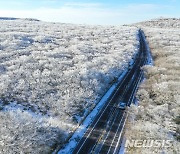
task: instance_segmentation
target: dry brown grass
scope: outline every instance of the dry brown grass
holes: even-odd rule
[[[144,30],[150,45],[152,52],[155,66],[147,66],[143,67],[145,73],[146,79],[139,89],[137,95],[139,102],[138,107],[132,106],[129,112],[129,118],[127,126],[126,137],[128,140],[135,139],[144,139],[173,140],[173,146],[166,148],[127,148],[126,153],[136,153],[140,154],[141,153],[145,154],[154,153],[180,153],[180,141],[179,143],[180,135],[180,125],[179,121],[180,113],[180,55],[180,49],[176,41],[180,39],[180,31],[177,29],[161,29],[149,28],[145,27]]]

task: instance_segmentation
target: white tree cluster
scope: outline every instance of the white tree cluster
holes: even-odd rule
[[[10,154],[19,153],[48,153],[52,151],[53,146],[54,146],[58,143],[62,143],[65,139],[66,135],[67,135],[65,131],[61,130],[60,127],[55,127],[50,121],[49,123],[49,118],[35,116],[32,114],[26,111],[24,111],[20,109],[15,109],[17,110],[10,110],[3,112],[1,110],[0,115],[1,120],[0,123],[0,128],[1,132],[0,137],[0,153],[6,153]]]
[[[24,20],[19,19],[17,20],[4,20],[0,21],[0,112],[0,119],[5,119],[0,121],[0,153],[15,153],[21,151],[27,153],[33,149],[39,148],[42,143],[41,151],[44,147],[43,153],[46,153],[46,149],[55,144],[55,140],[63,141],[71,132],[80,120],[95,106],[106,91],[111,85],[112,81],[120,75],[124,69],[128,68],[128,63],[137,52],[138,41],[136,37],[137,32],[137,28],[122,26],[117,27],[111,26],[104,27],[100,26],[74,25],[70,24],[51,23]],[[45,140],[50,140],[49,144]],[[8,152],[8,146],[11,147]]]

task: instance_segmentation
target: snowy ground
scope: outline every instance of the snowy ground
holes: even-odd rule
[[[136,36],[137,28],[125,26],[119,27],[107,26],[109,27],[97,26],[74,25],[68,24],[52,23],[23,20],[2,20],[0,30],[0,120],[0,153],[16,153],[24,152],[28,153],[34,151],[34,153],[48,153],[56,147],[56,144],[62,144],[71,133],[77,126],[80,121],[92,110],[111,85],[112,83],[116,82],[123,70],[127,69],[128,63],[137,52],[138,41]]]
[[[180,31],[179,27],[180,23],[180,19],[159,19],[151,21],[145,22],[138,24],[144,31],[147,37],[152,53],[154,60],[154,66],[148,66],[144,67],[146,79],[139,90],[137,95],[139,100],[139,107],[132,106],[130,112],[129,122],[127,126],[126,136],[128,140],[150,140],[148,139],[157,140],[170,140],[172,144],[170,147],[162,146],[158,147],[140,148],[127,148],[126,153],[141,153],[145,154],[154,153],[180,153],[180,88],[180,41]]]

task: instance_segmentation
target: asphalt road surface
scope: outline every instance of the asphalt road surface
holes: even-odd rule
[[[73,154],[90,154],[88,153],[97,154],[114,154],[119,153],[119,151],[122,139],[123,134],[123,130],[127,116],[127,111],[119,108],[119,103],[121,102],[125,102],[127,106],[130,106],[135,100],[135,96],[138,86],[142,80],[143,78],[143,72],[140,68],[144,65],[147,64],[148,58],[148,50],[145,48],[147,47],[145,43],[146,43],[143,36],[144,34],[140,29],[139,31],[140,45],[140,49],[133,64],[125,76],[119,84],[117,88],[114,92],[112,96],[109,101],[104,107],[98,114],[91,125],[89,127],[83,137],[79,142],[75,149],[74,148]]]

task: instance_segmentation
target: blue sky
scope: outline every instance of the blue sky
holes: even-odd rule
[[[163,17],[173,17],[180,18],[180,1],[178,0],[118,0],[0,0],[0,16],[26,18],[36,18],[44,21],[59,22],[67,23],[86,24],[90,24],[113,25],[117,25],[133,23],[154,18]]]

